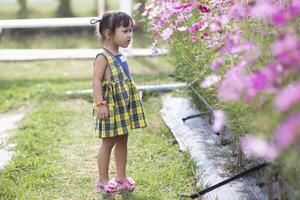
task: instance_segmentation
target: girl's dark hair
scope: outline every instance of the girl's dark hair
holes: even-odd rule
[[[116,28],[121,26],[126,27],[128,27],[130,23],[130,21],[133,25],[133,21],[131,17],[127,14],[123,12],[119,11],[109,11],[104,14],[101,19],[95,20],[97,19],[93,19],[89,22],[92,24],[96,24],[97,22],[97,32],[103,39],[104,37],[104,31],[108,29],[112,31],[112,33],[115,33]]]

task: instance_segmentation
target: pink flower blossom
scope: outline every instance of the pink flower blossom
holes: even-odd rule
[[[280,26],[284,26],[288,21],[292,20],[292,19],[300,14],[300,4],[298,0],[292,0],[288,8],[288,9],[281,8],[275,13],[270,17],[270,22],[274,24],[275,25]]]
[[[274,137],[275,135],[275,141],[278,147],[279,146],[281,148],[285,148],[296,142],[295,141],[296,137],[300,135],[300,113],[294,113],[289,116],[275,132]]]
[[[193,42],[195,42],[199,41],[199,37],[195,36],[191,36],[193,37],[191,38]]]
[[[191,37],[192,41],[196,42],[200,40],[194,58],[196,63],[201,58],[220,56],[212,62],[211,68],[215,73],[226,59],[226,64],[220,72],[225,75],[221,82],[221,76],[214,75],[208,76],[200,83],[201,87],[206,88],[219,83],[218,97],[221,101],[245,99],[250,104],[259,93],[263,103],[269,103],[270,98],[274,97],[274,105],[282,117],[300,106],[300,81],[294,82],[300,69],[300,40],[298,30],[298,21],[294,19],[300,15],[300,0],[291,0],[280,6],[277,0],[257,0],[251,5],[241,1],[223,0],[213,0],[205,4],[201,1],[192,0],[188,1],[168,0],[151,0],[151,5],[145,7],[145,12],[151,21],[151,27],[156,37],[160,36],[171,45],[181,41],[170,38],[175,30],[181,31],[187,37]],[[253,154],[271,160],[275,159],[280,150],[291,145],[296,141],[296,137],[300,135],[300,112],[287,118],[274,133],[274,143],[268,143],[255,137],[246,137],[243,141],[244,147]],[[218,132],[224,127],[224,113],[214,111],[215,120],[214,129]],[[266,41],[256,45],[252,40],[256,40],[260,33],[267,33],[259,35],[262,38],[267,36]],[[251,32],[244,36],[242,31],[245,27],[249,27],[250,31],[256,32],[254,39]],[[256,68],[256,64],[265,62],[270,64],[256,70],[251,67]],[[266,27],[255,18],[263,19],[268,22]],[[155,42],[152,46],[153,53],[159,53]],[[267,51],[269,46],[271,55],[264,51],[261,56],[260,44],[262,48]],[[231,67],[230,62],[244,62]],[[268,42],[274,38],[275,40],[271,46]],[[265,93],[275,94],[266,98]],[[191,23],[190,27],[182,27]],[[204,48],[211,48],[206,52]],[[207,34],[207,27],[210,32]],[[200,50],[201,54],[197,55]],[[281,32],[282,34],[276,38]],[[259,37],[258,41],[262,41]]]
[[[222,30],[221,25],[218,23],[213,23],[209,25],[209,30],[212,32],[218,32]]]
[[[199,21],[195,23],[187,30],[191,33],[189,34],[193,34],[192,35],[196,34],[197,31],[203,27],[204,23],[201,21]]]
[[[292,0],[291,5],[289,8],[289,12],[292,17],[295,17],[299,15],[300,13],[300,1],[298,0]]]
[[[274,15],[274,14],[278,13],[279,9],[280,8],[276,5],[270,0],[261,0],[257,1],[255,5],[254,5],[250,11],[250,15],[253,17],[260,18],[268,19]]]
[[[274,101],[274,104],[277,109],[282,112],[285,111],[286,111],[293,106],[298,103],[300,103],[300,81],[299,81],[296,83],[290,84],[278,93]]]
[[[279,152],[279,149],[274,144],[270,144],[263,140],[252,136],[247,136],[241,139],[241,147],[244,153],[246,154],[250,153],[252,155],[259,157],[261,157],[268,160],[274,160],[277,156]]]
[[[189,8],[194,6],[196,4],[193,2],[188,2],[186,3],[179,3],[174,6],[174,9],[179,10]]]
[[[255,62],[257,58],[259,58],[261,54],[261,49],[257,46],[259,45],[257,45],[252,42],[244,42],[240,50],[242,53],[242,59],[246,61],[246,62],[250,64],[250,63]]]
[[[254,45],[250,42],[246,42],[242,43],[238,43],[231,46],[231,49],[227,49],[229,50],[229,53],[234,54],[240,54],[245,52],[250,51],[253,46]]]
[[[225,55],[229,53],[233,53],[231,52],[235,50],[233,49],[241,45],[242,33],[243,32],[237,32],[233,33],[227,33],[225,41],[225,45],[223,49],[222,47],[221,54]]]
[[[166,28],[161,34],[161,35],[164,40],[168,40],[170,36],[171,37],[173,33],[173,28],[169,27],[170,28]]]
[[[267,86],[268,82],[266,75],[261,71],[257,71],[253,73],[248,77],[248,82],[247,99],[248,102],[252,101],[253,98],[257,93],[262,91]]]
[[[251,16],[259,18],[263,18],[267,20],[271,23],[278,26],[283,26],[295,16],[299,15],[300,13],[300,8],[299,3],[294,3],[298,0],[293,0],[291,4],[288,9],[286,9],[282,7],[280,7],[270,0],[262,0],[258,2],[257,2],[253,8],[251,10]]]
[[[221,79],[221,77],[217,75],[213,74],[212,75],[206,76],[205,80],[201,82],[200,86],[203,88],[208,88],[218,83]]]
[[[240,19],[245,17],[247,13],[246,7],[241,3],[235,3],[231,8],[228,14],[228,16],[234,19]]]
[[[242,94],[246,87],[247,82],[246,81],[246,77],[244,73],[244,68],[243,64],[239,64],[239,65],[232,68],[228,70],[224,77],[224,78],[219,88],[218,94],[218,98],[222,101],[235,100],[239,100]]]
[[[279,63],[280,63],[285,67],[292,68],[290,67],[295,67],[300,68],[300,41],[299,39],[294,33],[290,32],[286,32],[286,33],[282,35],[272,44],[271,49],[271,53],[275,56]]]
[[[209,11],[209,9],[207,7],[200,5],[197,6],[198,10],[199,10],[203,13],[208,13]]]
[[[209,36],[209,34],[208,33],[204,33],[201,37],[203,39],[204,38],[208,38]]]
[[[250,74],[247,78],[247,92],[246,101],[250,103],[257,94],[258,93],[263,91],[271,93],[275,93],[276,89],[274,85],[276,78],[279,73],[276,68],[277,67],[273,64],[269,64],[268,66],[260,70],[255,71]]]
[[[289,12],[287,12],[283,9],[281,9],[279,10],[270,17],[270,22],[275,25],[280,26],[280,27],[285,25],[288,21],[292,19],[292,17]]]
[[[216,59],[212,62],[211,67],[211,69],[215,72],[216,72],[221,64],[223,64],[224,61],[223,58],[220,57]]]
[[[228,23],[230,19],[231,18],[227,15],[223,15],[216,18],[217,23],[218,21],[221,25],[221,26],[225,27]]]
[[[223,111],[219,110],[214,110],[213,113],[213,119],[214,117],[212,128],[215,133],[218,133],[222,131],[225,125],[225,115]]]
[[[182,22],[188,21],[187,20],[191,17],[192,17],[191,11],[190,9],[186,9],[181,11],[179,12],[181,13],[177,13],[176,17],[174,22],[176,26],[180,26]]]
[[[157,47],[157,40],[155,40],[152,44],[151,48],[152,54],[152,56],[158,55],[159,53],[159,51]]]

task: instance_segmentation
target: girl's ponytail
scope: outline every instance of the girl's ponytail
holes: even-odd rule
[[[99,26],[101,24],[102,20],[100,19],[91,19],[90,22],[90,24],[94,24],[99,23]]]

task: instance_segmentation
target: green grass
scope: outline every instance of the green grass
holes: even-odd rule
[[[84,31],[78,31],[78,33],[73,33],[71,34],[66,32],[64,33],[58,33],[51,29],[45,29],[34,33],[29,30],[23,31],[23,34],[19,32],[12,34],[8,30],[8,32],[4,31],[0,38],[0,48],[23,49],[21,48],[27,49],[46,48],[55,49],[90,48],[98,48],[100,42],[97,36],[93,33],[88,32],[88,30]],[[151,36],[138,31],[138,32],[134,33],[133,38],[133,44],[132,42],[134,48],[150,48],[152,41]]]
[[[101,140],[93,136],[93,128],[91,112],[92,106],[91,95],[79,97],[65,97],[64,92],[70,89],[86,89],[91,87],[91,61],[71,61],[10,62],[0,63],[1,72],[0,77],[0,108],[1,112],[26,105],[31,105],[32,110],[22,123],[13,139],[18,145],[16,149],[17,154],[6,168],[0,172],[0,199],[8,200],[13,199],[103,199],[100,195],[93,192],[95,182],[97,178],[96,154]],[[161,102],[159,94],[146,94],[143,100],[148,127],[140,130],[134,130],[129,137],[128,175],[136,179],[138,190],[127,199],[178,199],[179,192],[190,192],[195,191],[194,164],[186,153],[179,151],[178,145],[172,145],[174,139],[162,120],[159,113]],[[157,58],[145,58],[129,59],[133,78],[137,84],[167,83],[174,81],[167,77],[172,71],[172,67],[168,65],[163,57]],[[110,177],[116,173],[112,157]],[[157,67],[160,63],[164,63],[161,67]]]
[[[25,35],[17,34],[14,35],[3,32],[5,33],[0,37],[1,44],[0,42],[0,48],[23,49],[21,48],[28,49],[44,48],[55,49],[81,48],[98,48],[98,42],[97,38],[90,34],[86,34],[84,33],[80,34],[76,34],[62,33],[61,34],[49,33],[45,30],[41,31],[41,32],[33,34],[23,34]],[[45,36],[47,38],[45,41]],[[47,36],[44,35],[47,33]]]
[[[0,62],[1,73],[0,76],[0,112],[6,111],[10,109],[18,107],[23,104],[44,99],[51,99],[56,96],[62,96],[66,90],[87,89],[91,88],[92,60],[70,60],[66,61],[60,60],[55,61],[18,62]],[[145,84],[156,84],[174,82],[168,75],[172,72],[172,67],[167,63],[163,57],[159,57],[155,58],[128,58],[130,69],[133,78],[138,85]],[[162,67],[156,67],[163,63]]]
[[[27,0],[28,4],[28,18],[48,18],[55,17],[55,12],[58,5],[58,0],[39,1]],[[71,3],[72,9],[75,16],[77,17],[94,16],[94,11],[96,10],[95,5],[95,0],[72,0]],[[14,19],[18,18],[18,13],[19,7],[17,3],[12,2],[10,3],[0,3],[0,19]],[[110,0],[112,1],[106,1],[108,9],[118,9],[118,1],[114,0]]]

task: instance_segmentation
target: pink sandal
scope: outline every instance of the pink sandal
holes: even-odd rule
[[[107,195],[114,195],[119,194],[123,191],[119,189],[118,184],[116,181],[110,181],[106,184],[97,183],[95,187],[96,192],[97,192]]]
[[[130,177],[126,177],[128,178],[122,179],[114,180],[120,185],[121,189],[131,191],[131,192],[135,190],[135,181]]]

